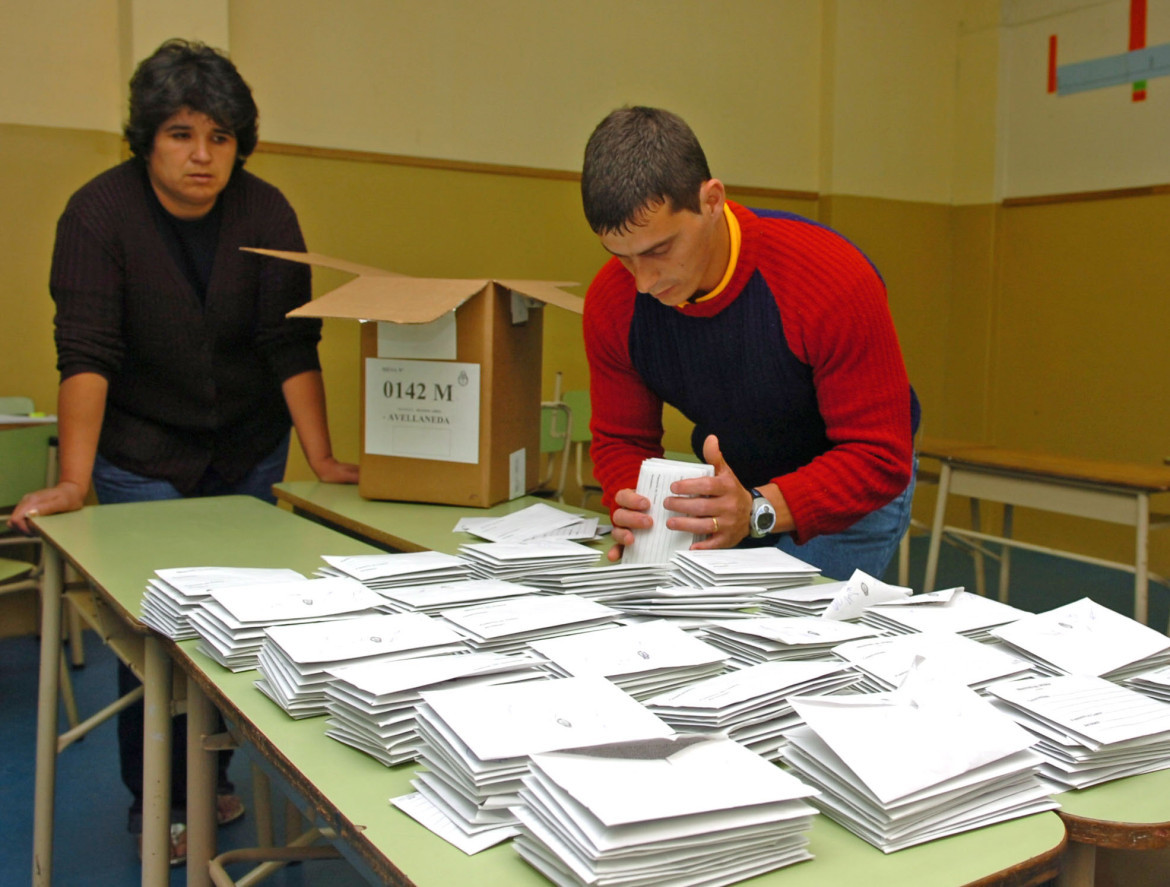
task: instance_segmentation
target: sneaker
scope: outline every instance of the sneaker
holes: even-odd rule
[[[220,827],[236,821],[244,816],[246,808],[237,794],[221,794],[216,796],[216,821]]]
[[[186,825],[182,823],[173,823],[170,827],[170,866],[175,867],[185,864],[187,857],[187,846]],[[142,835],[138,834],[137,841],[138,858],[142,860]]]

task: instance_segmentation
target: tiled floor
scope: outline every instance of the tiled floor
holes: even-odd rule
[[[129,795],[119,780],[113,724],[104,725],[67,750],[59,759],[53,881],[60,887],[126,887],[140,883],[140,868],[132,838],[124,830]],[[19,885],[31,883],[31,860],[38,642],[32,637],[0,639],[0,777],[0,885]],[[1021,552],[1013,560],[1012,603],[1029,610],[1045,610],[1087,596],[1128,615],[1132,610],[1132,579],[1124,573]],[[85,712],[93,712],[113,700],[116,681],[113,656],[91,633],[87,633],[87,666],[72,673],[76,692]],[[346,887],[367,883],[343,861],[308,864],[287,868],[264,883],[279,887],[315,885]],[[944,545],[940,563],[938,587],[973,584],[970,558]],[[220,831],[220,849],[254,845],[254,823],[252,815]],[[1151,624],[1163,628],[1170,608],[1170,590],[1152,584],[1150,598]],[[237,753],[231,774],[246,802],[250,804],[250,768],[245,756]],[[911,586],[920,591],[927,541],[919,536],[912,545]],[[185,884],[185,870],[180,868],[171,876],[173,885]],[[995,566],[989,565],[988,587],[995,588]],[[893,581],[893,568],[886,580]]]

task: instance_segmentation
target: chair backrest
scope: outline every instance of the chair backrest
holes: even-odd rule
[[[0,396],[0,415],[19,415],[26,416],[31,414],[35,410],[34,402],[31,398],[20,396]]]
[[[50,446],[57,433],[56,423],[38,425],[18,428],[5,428],[0,425],[0,511],[6,511],[16,504],[26,493],[44,488],[50,476]]]
[[[569,442],[570,429],[573,425],[571,408],[566,404],[558,401],[541,403],[541,433],[540,448],[542,453],[556,453],[565,450]]]
[[[591,410],[590,394],[588,390],[579,389],[566,391],[562,394],[562,400],[568,405],[572,412],[571,440],[575,443],[584,443],[591,440],[590,424]]]

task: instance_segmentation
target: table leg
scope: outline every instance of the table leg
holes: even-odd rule
[[[170,883],[170,841],[172,713],[172,664],[158,636],[147,635],[144,646],[144,701],[143,786],[142,887],[164,887]]]
[[[975,591],[980,596],[986,596],[985,567],[985,561],[982,548],[983,543],[977,541],[971,553],[972,555],[975,574]],[[969,504],[972,529],[976,532],[982,532],[981,515],[981,503],[979,499],[972,497]]]
[[[1148,624],[1148,549],[1149,527],[1149,496],[1145,494],[1138,494],[1137,499],[1138,510],[1136,534],[1135,583],[1134,618],[1143,624]]]
[[[999,579],[998,586],[998,598],[1000,602],[1007,603],[1009,596],[1010,568],[1012,547],[1006,544],[1001,546]],[[1005,504],[1003,514],[1003,525],[1002,536],[1006,539],[1011,539],[1013,530],[1014,506],[1010,504]]]
[[[61,638],[62,588],[63,565],[60,554],[46,546],[42,584],[40,655],[37,729],[32,872],[34,887],[51,885],[52,871],[53,824],[58,728],[58,683],[60,679],[62,654]]]
[[[194,679],[187,676],[187,831],[188,846],[187,887],[209,887],[211,882],[207,862],[216,855],[215,797],[216,792],[218,752],[206,750],[204,740],[216,731],[215,708]]]
[[[1096,847],[1091,844],[1076,842],[1070,840],[1066,847],[1062,869],[1057,879],[1057,887],[1093,887],[1095,879]]]
[[[924,593],[934,590],[940,545],[945,521],[946,504],[949,493],[951,470],[949,464],[944,460],[941,464],[935,509],[931,532],[926,569],[923,588]]]

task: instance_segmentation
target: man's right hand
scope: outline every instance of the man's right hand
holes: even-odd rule
[[[650,500],[638,494],[635,490],[627,488],[619,491],[615,496],[615,509],[612,514],[612,536],[615,544],[607,553],[608,560],[612,562],[620,561],[625,547],[633,543],[634,538],[633,529],[649,529],[654,524],[649,512],[651,505]]]

